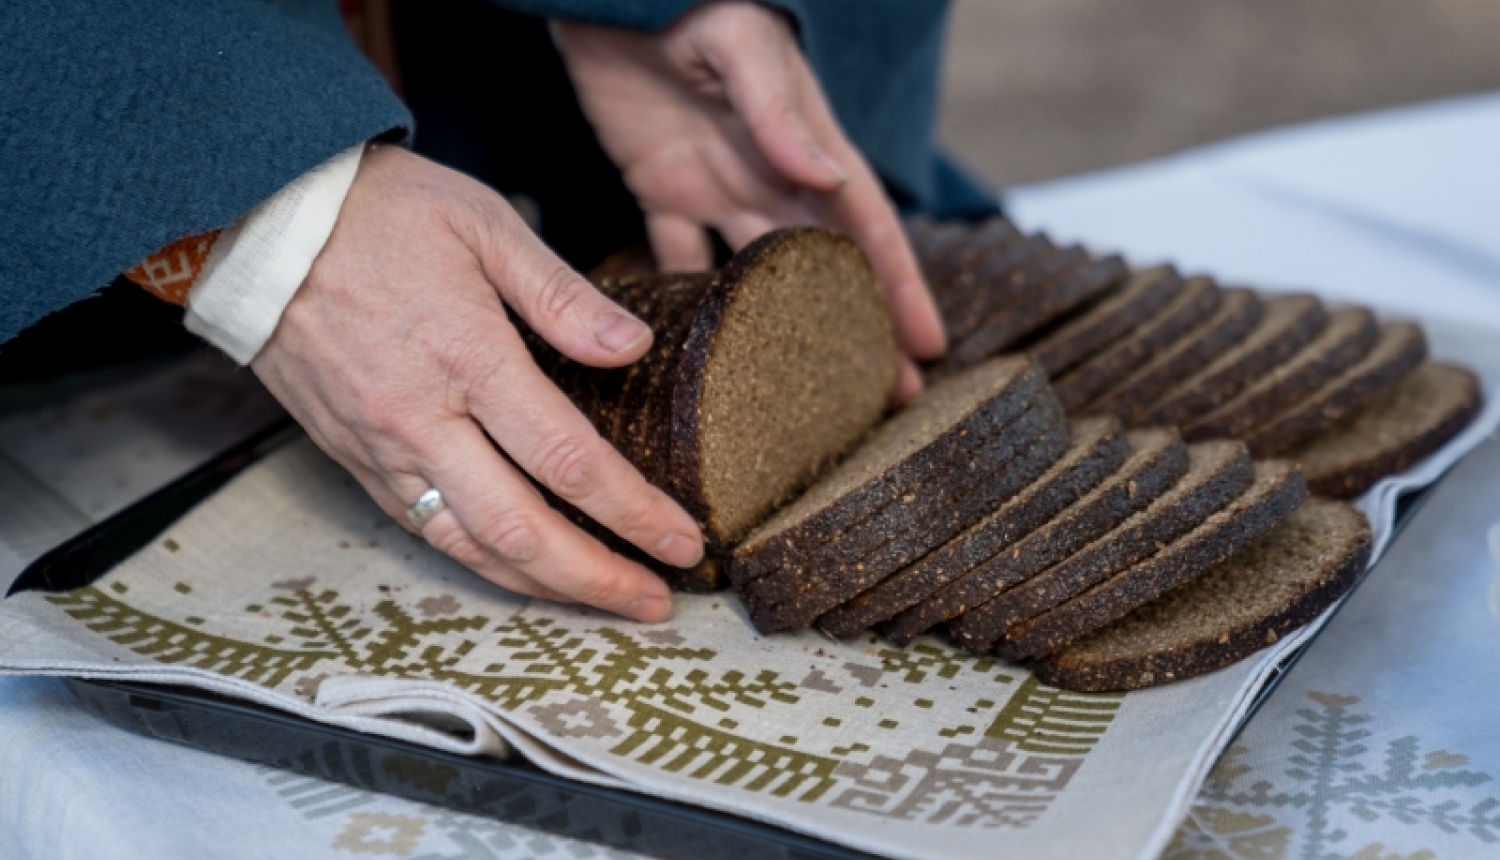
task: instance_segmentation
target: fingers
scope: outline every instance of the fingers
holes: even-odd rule
[[[828,201],[832,224],[848,233],[865,252],[877,277],[884,286],[900,344],[906,354],[919,359],[936,359],[946,351],[946,337],[940,315],[895,212],[873,173],[861,165],[854,179]]]
[[[705,41],[704,54],[721,76],[732,107],[743,118],[764,158],[783,176],[795,184],[826,193],[838,188],[849,179],[849,170],[818,141],[802,111],[798,79],[786,53],[798,50],[786,22],[776,15],[754,9],[732,32],[726,28]]]
[[[472,414],[507,454],[529,475],[611,531],[667,564],[688,568],[702,560],[703,538],[696,522],[666,494],[646,481],[541,372],[512,331],[485,341],[449,369],[455,378],[468,381],[462,393],[463,402],[453,404],[457,414]]]
[[[457,550],[457,554],[449,553],[450,557],[492,582],[516,593],[563,603],[572,603],[572,599],[535,581],[481,547],[466,531],[451,510],[440,511],[419,530],[412,525],[406,515],[409,505],[427,489],[420,477],[413,475],[395,475],[389,482],[358,462],[341,462],[382,509],[407,531],[421,535],[430,544]]]
[[[514,310],[553,347],[574,360],[594,367],[619,367],[636,361],[650,346],[653,334],[648,326],[607,297],[555,255],[528,230],[501,229],[499,235],[473,243],[486,278]]]
[[[924,387],[923,377],[918,367],[909,357],[902,355],[900,359],[900,363],[896,388],[893,400],[893,405],[900,406],[921,392]]]
[[[646,224],[650,243],[659,267],[665,272],[690,271],[704,271],[712,267],[712,250],[707,234],[703,227],[685,218],[670,214],[648,214]]]
[[[497,456],[486,437],[470,421],[455,419],[445,423],[441,444],[422,453],[424,478],[440,489],[459,528],[444,527],[435,516],[426,533],[435,547],[487,576],[500,569],[484,563],[491,556],[513,571],[575,600],[649,623],[665,619],[670,612],[671,598],[667,586],[646,569],[612,553],[553,510],[514,468]]]

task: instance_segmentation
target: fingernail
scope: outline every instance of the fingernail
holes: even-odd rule
[[[694,566],[702,560],[704,553],[702,540],[676,533],[670,533],[659,541],[656,547],[656,554],[658,558],[672,565],[685,568]]]
[[[650,336],[650,330],[645,324],[631,316],[614,312],[610,312],[602,316],[597,323],[594,332],[596,342],[611,353],[620,353],[639,343],[642,339]]]
[[[848,181],[849,176],[846,170],[825,151],[820,147],[814,145],[811,149],[811,155],[823,168],[828,177],[842,184]]]
[[[645,623],[656,623],[666,620],[671,614],[671,601],[667,598],[651,596],[638,598],[630,604],[627,615]]]

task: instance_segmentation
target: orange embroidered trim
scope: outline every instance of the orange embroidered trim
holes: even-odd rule
[[[126,278],[168,302],[179,305],[185,305],[187,294],[199,277],[222,230],[213,230],[208,232],[184,238],[168,245],[123,274]]]

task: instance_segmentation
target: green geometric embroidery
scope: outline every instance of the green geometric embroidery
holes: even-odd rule
[[[295,651],[269,648],[206,633],[140,612],[108,596],[100,590],[91,586],[61,594],[47,595],[46,599],[94,632],[141,655],[166,664],[186,663],[194,667],[270,686],[278,685],[294,672],[305,672],[334,654],[328,651]]]
[[[944,679],[952,679],[967,665],[972,671],[984,673],[996,667],[995,662],[986,657],[969,652],[918,643],[905,650],[882,649],[878,654],[882,661],[882,672],[898,674],[906,683],[922,683],[930,673]],[[999,672],[994,680],[1003,683],[1010,683],[1014,678]]]
[[[609,752],[675,773],[698,761],[698,766],[686,775],[698,779],[712,778],[721,785],[734,785],[748,777],[754,777],[742,788],[753,791],[769,789],[773,796],[788,797],[811,780],[804,792],[794,799],[803,802],[814,802],[834,785],[833,773],[838,764],[836,759],[812,755],[787,747],[763,743],[711,728],[639,701],[630,704],[632,715],[627,725],[635,731]]]
[[[1033,677],[1026,680],[1007,703],[986,732],[985,736],[1013,741],[1023,751],[1041,754],[1086,755],[1103,735],[1119,709],[1125,693],[1089,694],[1069,692],[1043,685]]]

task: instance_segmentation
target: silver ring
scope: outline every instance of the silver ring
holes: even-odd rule
[[[440,491],[435,488],[429,488],[411,505],[407,508],[406,515],[410,523],[419,530],[425,527],[428,522],[445,508],[446,504]]]

